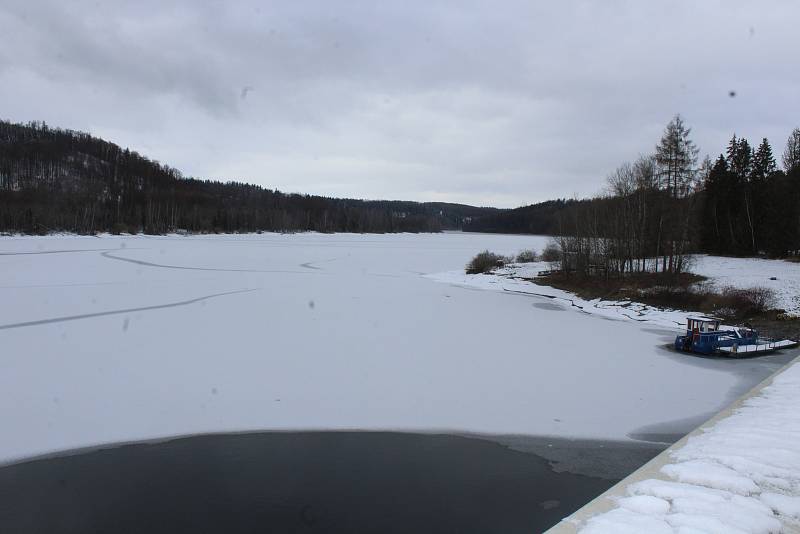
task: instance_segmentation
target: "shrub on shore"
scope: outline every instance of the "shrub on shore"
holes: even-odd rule
[[[491,272],[494,268],[501,267],[506,263],[506,257],[485,250],[474,257],[466,267],[467,274],[474,274],[487,273]]]
[[[556,243],[549,243],[543,250],[540,257],[542,261],[553,263],[561,261],[561,251],[559,247]]]
[[[736,310],[740,316],[747,316],[759,314],[774,308],[776,304],[776,297],[774,291],[768,288],[762,287],[753,287],[745,289],[741,289],[730,287],[726,287],[721,291],[721,295],[727,300],[730,307]]]
[[[667,308],[694,310],[718,316],[724,319],[743,319],[759,315],[775,308],[776,304],[776,299],[774,291],[768,288],[760,287],[754,287],[743,289],[728,286],[720,289],[716,288],[709,284],[700,284],[693,286],[686,287],[670,286],[659,286],[639,291],[639,299],[649,304]]]
[[[538,261],[537,253],[534,250],[530,249],[528,250],[523,250],[518,253],[515,260],[518,263],[530,263]]]
[[[120,235],[128,231],[128,225],[124,223],[119,222],[113,224],[111,230],[111,234],[114,235]]]

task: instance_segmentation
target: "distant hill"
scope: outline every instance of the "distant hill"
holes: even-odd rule
[[[484,217],[498,215],[502,210],[449,203],[343,199],[285,193],[250,184],[186,178],[177,170],[112,143],[81,132],[52,128],[43,123],[17,124],[0,120],[0,231],[43,233],[54,231],[93,233],[98,231],[163,233],[182,229],[194,232],[298,231],[343,232],[435,232],[445,229],[459,229]]]
[[[493,213],[484,213],[479,216],[464,223],[463,230],[476,232],[526,234],[555,235],[558,231],[559,216],[567,210],[586,201],[567,200],[559,199],[521,207],[515,209],[498,211]]]

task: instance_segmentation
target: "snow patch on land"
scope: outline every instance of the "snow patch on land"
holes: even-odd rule
[[[580,532],[584,534],[639,532],[683,533],[688,532],[732,533],[774,533],[800,530],[800,364],[794,364],[779,375],[755,396],[745,400],[732,414],[721,419],[701,433],[690,437],[684,446],[670,452],[671,461],[659,469],[664,478],[652,478],[630,484],[626,489],[627,496],[617,500],[615,509],[591,518]]]
[[[717,288],[722,288],[727,286],[739,289],[745,289],[755,287],[762,287],[770,289],[776,294],[776,307],[786,310],[787,314],[794,316],[800,316],[800,264],[781,260],[774,260],[755,258],[737,258],[702,255],[695,255],[691,272],[707,277],[712,285]]]

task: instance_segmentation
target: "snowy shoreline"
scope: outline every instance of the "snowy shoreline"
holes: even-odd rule
[[[627,300],[582,299],[573,293],[546,285],[533,283],[530,279],[536,278],[541,271],[549,271],[552,267],[550,263],[541,261],[528,263],[511,263],[488,274],[467,274],[462,270],[428,274],[428,278],[437,281],[467,287],[524,294],[542,297],[583,312],[608,318],[624,319],[650,323],[672,329],[686,325],[686,315],[697,312],[656,308],[639,302]],[[734,258],[698,255],[693,257],[690,271],[708,279],[705,283],[716,289],[731,287],[738,289],[762,287],[772,290],[775,294],[777,307],[784,310],[787,316],[794,317],[800,316],[800,264],[785,261],[753,258]]]

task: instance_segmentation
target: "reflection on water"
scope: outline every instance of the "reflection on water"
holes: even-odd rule
[[[0,468],[0,532],[28,533],[213,532],[239,533],[298,532],[539,532],[552,525],[612,485],[614,481],[552,470],[546,460],[532,453],[519,452],[489,441],[456,436],[371,432],[310,432],[306,433],[257,433],[196,436],[155,443],[138,443],[27,462]]]

